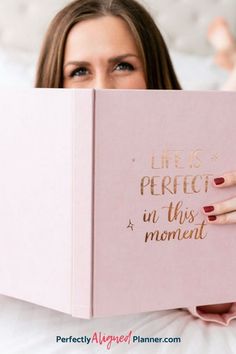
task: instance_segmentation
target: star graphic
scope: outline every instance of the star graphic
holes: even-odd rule
[[[215,160],[213,161],[218,160],[219,157],[218,154],[215,154],[211,156],[211,160]]]
[[[127,227],[127,228],[131,228],[132,232],[133,230],[134,224],[132,223],[130,219],[129,218],[129,223]]]

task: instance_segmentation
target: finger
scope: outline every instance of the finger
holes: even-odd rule
[[[211,224],[235,224],[236,222],[236,211],[233,212],[224,214],[216,216],[214,215],[208,216],[208,222]]]
[[[217,215],[224,214],[229,212],[236,211],[236,197],[233,197],[233,198],[217,203],[212,204],[208,206],[204,206],[203,209],[204,214],[207,215]]]
[[[223,176],[216,177],[214,178],[213,183],[214,186],[219,188],[224,187],[226,187],[236,185],[236,171],[232,171],[234,172],[229,172],[222,175]]]

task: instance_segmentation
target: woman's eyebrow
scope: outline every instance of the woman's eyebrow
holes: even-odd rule
[[[86,66],[90,65],[90,63],[85,61],[70,61],[66,63],[63,67],[65,68],[69,65],[80,66]]]
[[[120,61],[128,57],[135,57],[139,59],[139,56],[135,54],[130,53],[126,53],[128,54],[125,54],[113,57],[109,59],[108,60],[109,63],[115,63]],[[82,66],[86,66],[90,65],[90,63],[86,61],[68,61],[64,66],[65,69],[68,65]]]
[[[108,62],[111,63],[117,62],[122,60],[128,57],[134,57],[139,58],[139,56],[135,54],[129,53],[121,55],[120,55],[109,59]]]

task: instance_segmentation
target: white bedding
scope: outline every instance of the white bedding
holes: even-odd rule
[[[67,315],[22,301],[0,295],[0,354],[43,354],[64,353],[68,354],[75,353],[119,353],[140,354],[153,353],[162,354],[166,353],[193,354],[223,354],[236,353],[236,320],[232,321],[228,327],[224,327],[217,324],[203,322],[192,317],[188,312],[180,310],[163,311],[112,318],[89,320],[80,320]],[[181,83],[184,89],[219,89],[227,78],[227,74],[216,67],[210,57],[205,57],[186,55],[175,52],[170,52]],[[30,53],[6,52],[0,48],[0,87],[33,87],[36,57]],[[90,336],[94,331],[101,332],[107,335],[118,335],[127,334],[131,329],[134,335],[139,335],[145,337],[181,337],[182,343],[130,344],[113,344],[110,351],[98,345],[88,345],[75,343],[56,343],[56,336],[67,337],[71,336],[78,337],[86,335]]]

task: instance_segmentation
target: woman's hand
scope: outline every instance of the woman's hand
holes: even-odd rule
[[[236,197],[232,198],[218,203],[216,203],[206,206],[203,207],[204,214],[208,216],[208,220],[210,223],[217,224],[231,224],[236,223]],[[218,188],[222,188],[236,185],[236,171],[232,171],[234,172],[224,174],[220,177],[215,178],[214,181],[214,186]]]
[[[203,207],[204,214],[208,216],[208,222],[216,224],[231,224],[236,223],[236,197],[232,198],[218,203],[216,203]],[[214,186],[218,188],[230,187],[236,185],[236,171],[224,174],[220,177],[214,178]],[[201,311],[207,313],[220,314],[225,313],[229,311],[233,303],[225,303],[223,304],[210,305],[200,306],[196,307]]]

